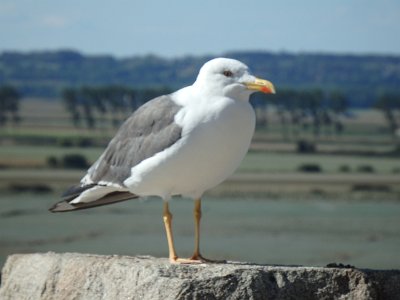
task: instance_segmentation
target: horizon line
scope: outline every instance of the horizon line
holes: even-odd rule
[[[190,54],[190,53],[171,56],[169,55],[164,55],[157,53],[150,52],[146,53],[140,53],[128,55],[120,55],[113,53],[91,53],[71,47],[62,47],[53,49],[49,48],[24,50],[18,49],[0,49],[0,55],[15,53],[28,55],[33,54],[52,52],[54,53],[61,52],[73,52],[84,56],[107,57],[111,57],[119,59],[124,59],[136,57],[155,57],[168,60],[171,60],[190,57],[217,57],[225,55],[239,54],[243,53],[250,54],[260,53],[265,54],[271,54],[280,55],[284,54],[293,55],[326,55],[349,56],[385,56],[400,57],[400,53],[365,51],[357,51],[313,50],[288,50],[284,49],[280,50],[258,49],[253,49],[229,50],[218,53]]]

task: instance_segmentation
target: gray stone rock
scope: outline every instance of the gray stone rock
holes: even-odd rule
[[[193,265],[171,265],[167,259],[147,257],[106,256],[71,253],[60,254],[52,253],[43,254],[17,254],[9,257],[2,271],[2,279],[0,291],[0,300],[49,299],[179,299],[349,299],[400,299],[400,271],[395,270],[389,271],[362,270],[347,268],[298,267],[259,265],[235,262]]]

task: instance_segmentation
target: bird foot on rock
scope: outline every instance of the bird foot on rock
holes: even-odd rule
[[[180,258],[176,257],[174,258],[170,258],[170,262],[174,264],[194,264],[213,263],[226,263],[226,261],[224,260],[213,260],[205,258],[199,254],[195,255],[192,256],[192,257],[185,259],[187,258]]]
[[[170,258],[170,262],[174,264],[198,264],[205,263],[204,261],[197,259],[187,258]]]

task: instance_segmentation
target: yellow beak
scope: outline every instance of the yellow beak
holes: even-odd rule
[[[256,78],[254,82],[249,82],[245,83],[247,89],[251,90],[260,91],[267,94],[275,94],[275,89],[273,84],[269,81],[262,79]]]

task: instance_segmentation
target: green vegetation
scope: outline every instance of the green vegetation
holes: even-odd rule
[[[369,170],[374,170],[376,174],[391,174],[395,166],[400,166],[400,159],[395,157],[365,156],[343,155],[325,155],[317,154],[313,155],[305,154],[270,152],[250,152],[246,157],[240,167],[238,172],[245,173],[290,173],[297,172],[300,166],[311,167],[315,166],[326,174],[335,174],[339,173],[338,166],[342,165],[346,165],[349,169],[354,170],[352,173],[367,173],[366,168]]]
[[[122,121],[128,117],[131,112],[149,100],[158,96],[171,93],[171,90],[167,88],[134,89],[121,86],[112,86],[90,87],[86,86],[78,89],[68,88],[62,91],[62,98],[66,109],[69,113],[72,121],[75,127],[80,127],[83,120],[87,128],[94,129],[100,122],[103,127],[107,127],[107,121],[110,121],[111,127],[118,128]]]
[[[374,105],[381,110],[384,114],[387,121],[390,131],[393,135],[400,134],[396,131],[400,129],[400,94],[388,93],[384,93],[378,100]]]
[[[347,173],[351,172],[351,170],[350,166],[349,166],[345,164],[343,165],[341,165],[338,170],[340,171],[338,172]]]
[[[264,95],[260,94],[254,95],[252,103],[257,111],[257,123],[261,126],[266,126],[264,120],[268,119],[267,104],[274,106],[280,121],[283,134],[285,138],[291,137],[298,139],[302,133],[309,131],[316,137],[325,134],[334,134],[339,135],[343,133],[344,127],[342,120],[348,108],[345,96],[338,91],[331,93],[324,93],[320,90],[290,90],[284,89],[277,95]],[[159,89],[155,88],[141,90],[118,86],[86,87],[77,89],[71,88],[64,89],[62,95],[64,105],[69,114],[74,127],[81,127],[83,121],[88,129],[112,127],[116,128],[129,116],[129,112],[133,111],[147,101],[160,95],[172,92],[166,88]],[[310,149],[303,147],[298,151],[314,151],[310,143]]]
[[[19,102],[20,96],[18,92],[14,87],[5,85],[5,86],[0,87],[0,126],[5,126],[9,118],[14,124],[18,124],[20,122],[20,118],[18,114],[19,106]]]
[[[3,145],[0,148],[0,165],[7,166],[10,168],[23,168],[27,166],[29,167],[44,168],[48,165],[48,159],[53,156],[58,160],[63,157],[77,153],[82,154],[89,162],[94,162],[102,152],[103,148],[96,148],[92,147],[88,148],[66,147],[51,146],[45,145],[27,145],[23,146],[13,145]]]
[[[90,165],[87,161],[86,157],[84,155],[75,153],[70,153],[72,154],[67,154],[62,157],[63,158],[58,158],[52,155],[52,156],[47,157],[46,161],[48,167],[53,168],[75,169],[84,169],[84,170],[90,167]]]
[[[298,171],[302,172],[311,173],[319,173],[323,171],[321,167],[317,164],[313,163],[305,163],[307,164],[303,164],[298,167]]]
[[[322,130],[319,136],[315,137],[312,131],[300,131],[299,138],[290,134],[288,138],[282,135],[283,127],[279,116],[274,109],[268,109],[266,113],[269,123],[257,131],[253,140],[252,152],[248,155],[248,161],[242,165],[241,169],[250,172],[280,172],[294,172],[303,163],[314,162],[319,164],[326,173],[339,172],[339,166],[346,165],[355,173],[360,165],[370,165],[369,161],[373,161],[372,166],[377,173],[393,171],[397,167],[396,141],[392,136],[389,130],[381,131],[386,128],[385,119],[377,111],[356,111],[353,119],[343,119],[345,129],[341,135],[326,134],[326,129]],[[26,100],[21,102],[20,114],[23,121],[17,126],[7,126],[0,129],[0,165],[21,167],[26,163],[30,166],[46,167],[48,157],[53,156],[60,160],[65,155],[77,153],[82,154],[91,164],[98,157],[116,130],[109,121],[105,126],[98,129],[74,128],[72,122],[58,123],[53,125],[53,119],[68,120],[68,113],[60,102],[51,102],[31,100]],[[248,168],[248,164],[254,164],[254,168]]]
[[[5,52],[0,55],[0,84],[13,84],[24,96],[35,97],[59,97],[63,89],[71,87],[115,85],[126,86],[133,88],[142,88],[158,86],[168,86],[173,89],[184,86],[193,82],[200,66],[212,57],[186,57],[178,59],[166,59],[154,56],[131,57],[118,59],[111,56],[86,56],[77,52],[65,51],[23,53],[13,52]],[[400,56],[368,55],[355,55],[271,53],[267,52],[229,52],[221,55],[238,59],[249,65],[255,74],[265,77],[273,81],[279,90],[284,87],[298,90],[318,88],[327,91],[333,92],[339,89],[348,98],[350,106],[371,107],[383,90],[399,93],[400,74],[398,70],[400,63]]]

